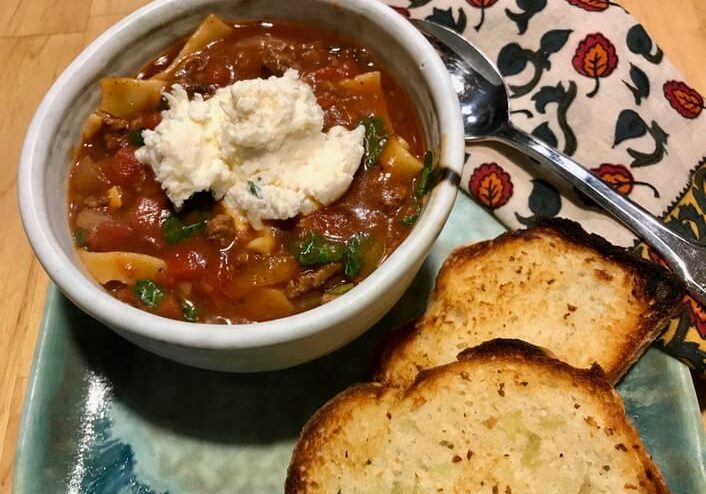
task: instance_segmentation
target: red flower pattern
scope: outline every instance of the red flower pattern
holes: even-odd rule
[[[483,205],[492,210],[496,209],[506,204],[512,196],[513,190],[513,186],[510,175],[506,172],[496,163],[484,163],[474,170],[469,182],[469,189],[473,197]]]
[[[608,0],[567,0],[568,3],[572,5],[583,9],[590,12],[600,12],[608,9],[611,4]]]
[[[671,106],[682,116],[689,119],[695,119],[700,115],[704,107],[704,99],[697,91],[683,82],[671,80],[666,82],[663,87],[663,91]]]
[[[390,7],[406,18],[410,18],[411,14],[409,8],[398,6],[390,5]]]
[[[635,182],[631,171],[623,165],[615,165],[605,163],[596,168],[590,170],[615,190],[626,196],[631,193]]]
[[[629,168],[621,164],[611,164],[605,163],[596,168],[591,169],[591,171],[618,192],[627,196],[632,192],[635,185],[642,185],[651,189],[656,197],[659,197],[659,193],[654,186],[646,182],[636,181],[633,176]]]
[[[483,24],[485,19],[485,9],[490,7],[494,5],[499,0],[466,0],[468,4],[474,7],[481,9],[481,17],[479,23],[473,28],[477,31],[479,31]]]
[[[590,34],[582,41],[578,45],[577,50],[573,58],[572,63],[577,72],[587,77],[595,79],[595,86],[593,90],[587,94],[588,98],[596,95],[600,86],[600,79],[607,77],[612,74],[618,64],[618,58],[615,47],[603,34],[599,33]]]

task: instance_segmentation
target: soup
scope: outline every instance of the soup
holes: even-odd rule
[[[135,307],[172,319],[211,323],[241,323],[270,320],[305,311],[343,295],[376,269],[404,240],[417,219],[432,178],[432,156],[426,150],[421,123],[411,99],[363,45],[334,33],[305,25],[276,21],[227,22],[210,15],[190,38],[174,45],[142,68],[135,78],[108,78],[101,81],[103,96],[100,108],[88,118],[69,179],[69,220],[78,252],[88,271],[111,295]],[[354,169],[337,161],[342,160],[355,161]],[[291,116],[274,110],[281,107],[293,112]],[[267,118],[259,129],[251,123]],[[207,175],[213,178],[210,186],[201,179]],[[335,198],[325,189],[336,187]]]

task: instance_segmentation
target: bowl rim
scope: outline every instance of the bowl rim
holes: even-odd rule
[[[80,261],[68,257],[54,235],[49,218],[39,213],[49,207],[43,194],[45,173],[39,173],[46,167],[47,155],[36,150],[40,139],[52,138],[45,123],[63,113],[70,102],[68,97],[77,91],[75,80],[85,71],[95,72],[96,58],[105,48],[114,52],[120,44],[134,40],[128,31],[147,17],[158,18],[162,12],[177,6],[180,12],[186,12],[203,4],[203,0],[157,0],[137,10],[110,28],[85,48],[61,74],[44,97],[31,122],[23,146],[18,173],[18,191],[19,207],[24,229],[37,258],[59,289],[86,313],[108,326],[136,336],[179,346],[206,349],[246,349],[276,345],[305,338],[346,321],[373,304],[380,294],[392,290],[402,274],[417,267],[425,257],[444,225],[453,206],[458,189],[457,184],[449,180],[441,181],[432,192],[423,213],[408,236],[378,268],[348,293],[328,303],[300,313],[271,321],[231,325],[196,323],[168,319],[133,307],[114,298],[77,266]],[[395,37],[419,65],[437,112],[441,141],[439,162],[460,176],[462,172],[464,151],[463,128],[459,103],[444,65],[429,42],[402,16],[379,0],[315,0],[360,14]],[[63,112],[52,111],[59,104]]]

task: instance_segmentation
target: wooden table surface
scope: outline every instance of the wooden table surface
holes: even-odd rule
[[[3,65],[0,75],[0,146],[5,162],[0,179],[0,295],[0,391],[0,493],[9,492],[20,417],[48,280],[46,275],[34,257],[23,233],[16,205],[16,174],[21,145],[30,119],[45,92],[63,69],[83,47],[112,24],[147,1],[143,0],[0,0],[0,59]],[[621,0],[622,4],[642,22],[667,55],[702,94],[706,94],[706,0]],[[700,396],[706,396],[702,382],[697,384]],[[706,421],[706,410],[702,403],[702,410]]]

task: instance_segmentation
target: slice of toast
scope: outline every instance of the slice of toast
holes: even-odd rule
[[[530,229],[506,233],[495,239],[462,247],[451,253],[438,274],[435,290],[424,317],[395,333],[382,354],[376,381],[405,385],[412,381],[419,370],[453,362],[460,351],[494,338],[517,338],[547,349],[572,366],[587,368],[596,362],[604,369],[611,383],[615,383],[656,337],[679,307],[684,294],[683,284],[664,268],[639,258],[597,236],[586,233],[577,223],[567,220],[552,220]]]
[[[598,367],[579,370],[549,356],[543,350],[518,340],[494,340],[463,352],[456,363],[422,371],[408,389],[376,383],[353,386],[330,401],[309,420],[293,453],[285,486],[285,494],[369,494],[486,493],[490,494],[605,493],[669,493],[661,473],[651,459],[625,415],[621,400]]]

